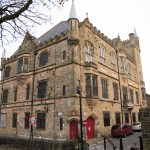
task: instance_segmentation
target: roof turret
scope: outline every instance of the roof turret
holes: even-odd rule
[[[77,19],[77,16],[74,4],[74,0],[72,0],[72,6],[71,7],[69,19]]]

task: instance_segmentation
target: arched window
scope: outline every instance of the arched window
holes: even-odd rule
[[[99,45],[100,57],[100,63],[105,64],[105,55],[106,51],[104,46],[101,44]]]
[[[6,78],[10,77],[10,73],[11,69],[10,66],[7,66],[5,69],[5,78]]]
[[[40,60],[39,65],[40,67],[43,66],[47,65],[48,61],[48,52],[46,50],[44,53],[43,51],[40,55],[40,57],[39,62]]]
[[[93,47],[91,43],[89,42],[87,42],[86,45],[86,62],[92,62],[92,53]]]
[[[116,70],[116,56],[114,52],[110,52],[110,55],[111,67],[113,70]]]

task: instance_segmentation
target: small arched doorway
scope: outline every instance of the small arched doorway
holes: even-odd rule
[[[74,120],[70,122],[70,139],[76,139],[78,136],[78,122]]]
[[[94,119],[92,117],[88,117],[87,120],[86,131],[87,139],[93,139],[94,137]]]

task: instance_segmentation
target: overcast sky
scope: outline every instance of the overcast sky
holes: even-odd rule
[[[95,26],[102,32],[107,36],[112,39],[118,36],[119,33],[121,40],[125,40],[129,38],[128,37],[129,33],[134,32],[134,28],[136,28],[137,33],[139,37],[140,42],[141,54],[141,58],[142,62],[144,79],[146,87],[146,91],[149,95],[150,93],[150,43],[150,0],[74,0],[76,10],[79,21],[83,21],[86,17],[86,13],[88,13],[88,17],[90,22]],[[44,24],[40,26],[37,27],[32,34],[37,37],[41,36],[43,34],[48,30],[60,22],[68,19],[72,2],[72,0],[67,0],[69,1],[64,4],[64,7],[59,10],[55,8],[52,12],[51,10],[52,17],[51,24]],[[8,57],[12,55],[17,49],[18,48],[20,43],[14,43],[14,42],[8,46],[6,56]],[[2,55],[2,51],[0,51],[0,56]],[[33,32],[32,29],[31,32]]]

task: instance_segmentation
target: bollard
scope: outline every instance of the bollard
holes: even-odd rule
[[[122,138],[120,138],[120,150],[123,150],[123,145]]]
[[[140,150],[143,150],[143,141],[141,136],[137,137],[139,138],[140,144]]]
[[[106,150],[106,141],[105,137],[103,137],[104,139],[104,150]]]

